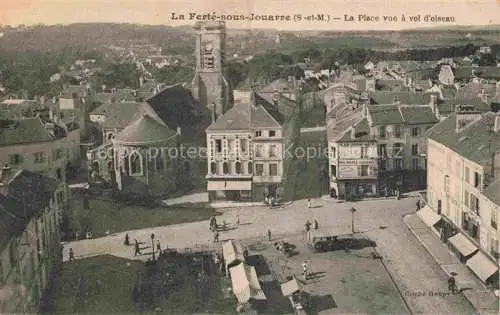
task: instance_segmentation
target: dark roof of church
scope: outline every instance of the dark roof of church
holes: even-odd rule
[[[153,118],[147,114],[144,115],[128,126],[117,135],[116,135],[114,139],[117,143],[133,145],[148,144],[162,142],[166,141],[172,138],[177,133],[170,129],[165,125],[160,123],[157,119]]]

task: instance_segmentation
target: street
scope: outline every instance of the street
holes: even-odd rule
[[[474,313],[474,309],[461,294],[448,296],[431,295],[418,296],[417,292],[447,292],[447,277],[438,265],[402,222],[403,214],[415,212],[415,198],[385,199],[338,203],[328,199],[312,199],[312,208],[307,208],[307,200],[301,200],[281,209],[270,209],[263,207],[231,208],[223,210],[222,215],[216,217],[219,225],[225,220],[230,229],[220,233],[220,239],[251,239],[262,240],[267,238],[267,229],[271,230],[274,239],[304,233],[304,225],[306,221],[318,220],[320,230],[330,231],[351,230],[351,214],[349,210],[353,207],[357,210],[354,214],[355,233],[365,235],[377,243],[376,250],[383,257],[383,261],[413,314],[434,314],[439,309],[441,314]],[[64,245],[64,259],[67,260],[69,248],[73,248],[76,259],[103,254],[109,254],[125,258],[144,260],[150,258],[151,248],[151,233],[155,234],[155,242],[159,239],[163,247],[182,248],[213,244],[213,235],[209,230],[208,221],[130,231],[128,232],[131,243],[136,239],[143,244],[142,256],[134,257],[133,246],[124,246],[125,232],[102,238],[78,241]],[[240,226],[236,227],[237,214],[240,219]]]

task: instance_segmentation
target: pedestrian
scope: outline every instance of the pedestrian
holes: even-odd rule
[[[243,256],[245,259],[248,258],[249,253],[248,248],[249,247],[245,247],[244,251],[243,252]]]
[[[389,191],[387,187],[385,187],[384,190],[384,194],[385,198],[388,198],[389,196]]]
[[[313,226],[315,230],[318,230],[319,226],[318,222],[315,218]]]
[[[134,256],[141,255],[139,244],[137,240],[135,238],[134,243],[135,252]]]
[[[421,204],[420,200],[417,200],[416,205],[417,211],[420,210],[421,206]]]
[[[306,261],[304,261],[302,265],[303,269],[303,276],[304,280],[307,280],[308,272],[308,266]]]
[[[271,231],[269,228],[267,232],[268,238],[268,240],[271,241],[272,240],[272,236]]]
[[[73,262],[75,260],[74,255],[73,249],[71,247],[69,250],[69,262]]]
[[[130,244],[128,232],[125,236],[124,246],[125,244],[125,246],[129,246]]]
[[[455,278],[453,275],[451,275],[448,280],[448,288],[450,292],[451,290],[452,294],[455,294],[456,287],[456,283]]]
[[[237,217],[236,224],[238,228],[240,224],[240,218],[238,214]]]
[[[310,240],[310,235],[311,223],[308,219],[305,224],[306,238],[308,240]]]
[[[217,230],[214,235],[214,242],[217,243],[219,242],[219,233]]]
[[[161,241],[157,240],[157,244],[156,248],[158,252],[161,252],[161,247],[160,242]]]
[[[220,269],[220,265],[221,263],[219,257],[219,256],[220,255],[216,254],[215,253],[214,262],[216,266],[217,271],[221,270]]]
[[[308,202],[308,208],[311,208],[311,200],[309,197]]]

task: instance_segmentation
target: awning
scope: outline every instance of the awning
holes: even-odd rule
[[[233,288],[233,292],[238,300],[238,302],[243,304],[249,301],[250,298],[256,299],[265,300],[266,296],[260,286],[260,284],[254,267],[242,263],[234,267],[230,268],[230,274]]]
[[[459,233],[448,239],[448,242],[454,246],[463,256],[468,256],[472,254],[479,249],[461,233]]]
[[[208,181],[207,186],[207,190],[210,191],[248,191],[252,190],[252,182],[247,180],[248,181]]]
[[[287,297],[297,292],[302,290],[302,286],[301,285],[297,280],[298,279],[293,278],[293,279],[285,283],[281,284],[281,289],[283,296]]]
[[[442,219],[442,217],[435,212],[427,205],[417,212],[417,213],[424,223],[429,226],[432,227]]]
[[[224,260],[227,266],[228,266],[236,262],[244,262],[245,258],[243,254],[243,248],[239,242],[234,240],[230,240],[226,242],[225,242],[222,247],[223,255]]]
[[[486,255],[481,252],[479,252],[473,256],[468,260],[467,260],[466,264],[484,283],[493,275],[499,270],[495,263],[490,260]]]

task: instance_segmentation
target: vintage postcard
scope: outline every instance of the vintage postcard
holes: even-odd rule
[[[0,314],[324,314],[499,314],[500,201],[500,0],[205,0],[1,0],[0,19]]]

